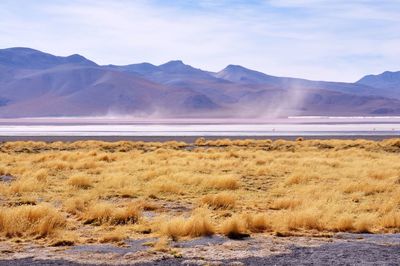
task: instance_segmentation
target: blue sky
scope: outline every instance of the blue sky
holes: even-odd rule
[[[273,75],[299,77],[322,80],[355,81],[365,74],[378,73],[388,70],[400,70],[400,0],[385,1],[357,0],[251,0],[247,1],[237,0],[227,1],[195,0],[130,0],[1,0],[0,5],[0,48],[19,46],[30,47],[58,55],[81,54],[101,64],[125,64],[143,62],[158,64],[175,59],[181,59],[186,63],[203,69],[217,71],[229,64],[238,64]]]

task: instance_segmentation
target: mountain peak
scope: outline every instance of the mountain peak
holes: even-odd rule
[[[41,53],[41,51],[26,47],[13,47],[9,48],[1,49],[3,51],[13,52],[26,53]]]
[[[229,65],[224,68],[224,70],[228,70],[232,71],[233,69],[233,71],[238,70],[250,70],[242,66],[238,65],[229,64]]]
[[[61,64],[65,63],[66,64],[76,64],[88,66],[96,66],[98,65],[94,62],[81,55],[77,54],[75,54],[65,57],[61,57],[63,62],[61,62]]]
[[[181,65],[184,65],[183,61],[181,60],[172,60],[166,63]]]
[[[395,77],[396,78],[400,77],[400,71],[386,71],[381,74],[380,75],[384,77],[391,78]]]
[[[277,79],[277,77],[267,75],[261,72],[260,72],[243,67],[243,66],[231,64],[227,66],[222,70],[214,75],[218,78],[221,78],[232,82],[247,83],[255,83],[260,84],[265,83],[269,83]]]
[[[188,66],[184,64],[182,60],[170,60],[172,61],[168,61],[168,62],[161,65],[158,66],[160,67],[177,67]]]
[[[78,54],[74,54],[70,56],[66,57],[56,56],[37,50],[29,48],[21,47],[13,47],[15,48],[0,49],[0,65],[11,67],[15,67],[31,69],[39,69],[52,67],[63,64],[71,64],[90,65],[92,66],[97,65],[95,63]]]
[[[71,61],[75,61],[77,62],[89,60],[84,57],[78,54],[73,54],[67,57],[65,58],[67,58]]]
[[[184,64],[181,60],[173,60],[159,66],[159,68],[163,71],[170,72],[187,72],[195,70],[195,68],[194,68],[189,65]]]
[[[355,83],[365,85],[372,87],[387,89],[400,89],[400,71],[386,71],[382,73],[377,75],[369,75],[365,76]]]

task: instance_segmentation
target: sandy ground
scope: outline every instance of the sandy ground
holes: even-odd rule
[[[369,234],[338,234],[331,237],[292,237],[258,236],[252,237],[242,240],[232,240],[218,235],[211,238],[200,238],[184,241],[172,242],[170,251],[164,252],[155,251],[145,243],[155,242],[155,239],[127,240],[123,246],[108,244],[83,245],[68,247],[41,247],[30,244],[13,244],[4,242],[0,244],[0,265],[128,265],[400,265],[400,234],[375,235]]]

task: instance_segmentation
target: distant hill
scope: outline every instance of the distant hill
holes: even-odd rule
[[[365,85],[371,87],[376,88],[377,91],[381,91],[380,94],[386,96],[391,97],[400,98],[400,71],[394,72],[386,71],[382,73],[377,75],[368,75],[362,78],[358,81],[355,83]]]
[[[66,57],[55,56],[47,53],[44,53],[34,49],[17,47],[17,48],[0,49],[0,65],[13,68],[38,69],[43,69],[57,66],[67,64],[79,65],[92,66],[96,66],[96,64],[80,55],[76,54]]]
[[[0,117],[75,116],[85,115],[130,114],[143,116],[172,117],[265,117],[295,115],[396,115],[400,114],[399,72],[386,72],[380,75],[365,77],[355,83],[314,81],[296,78],[272,76],[237,65],[230,65],[217,73],[201,70],[186,64],[179,60],[171,61],[158,66],[147,63],[133,64],[122,66],[112,65],[100,66],[80,55],[73,55],[65,57],[56,56],[29,48],[9,48],[0,50]]]
[[[267,75],[263,73],[257,71],[251,70],[241,66],[237,65],[228,65],[228,66],[214,75],[215,77],[231,81],[232,82],[246,84],[274,84],[281,83],[284,79],[278,77]]]

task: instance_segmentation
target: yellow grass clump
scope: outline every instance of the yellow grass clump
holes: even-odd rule
[[[170,237],[174,240],[176,240],[180,237],[191,236],[189,237],[209,236],[214,234],[215,232],[214,226],[207,210],[201,208],[194,211],[192,215],[188,218],[181,217],[177,217],[173,218],[162,224],[160,230],[162,235]]]
[[[8,237],[35,236],[43,237],[49,235],[58,229],[60,229],[66,224],[65,218],[57,211],[52,207],[45,205],[39,205],[37,206],[24,206],[5,208],[0,208],[0,232],[4,235]]]
[[[75,197],[65,200],[64,205],[64,209],[69,213],[73,214],[77,214],[82,212],[85,210],[86,204],[85,200],[80,197]]]
[[[394,228],[400,230],[400,212],[391,212],[382,217],[381,222],[381,226],[383,226],[385,228]]]
[[[34,173],[34,177],[35,177],[37,181],[42,182],[47,182],[47,179],[49,175],[49,171],[46,169],[41,169],[39,170]]]
[[[276,200],[271,204],[271,208],[279,210],[280,209],[294,209],[301,205],[302,203],[302,201],[298,199],[288,198],[281,198]]]
[[[237,239],[241,239],[241,238],[249,236],[247,232],[246,223],[242,216],[236,215],[225,220],[220,226],[220,232],[224,235],[230,238]]]
[[[203,181],[204,186],[207,187],[211,188],[220,189],[234,190],[239,188],[239,182],[238,178],[231,176],[213,176],[215,177],[211,177]]]
[[[159,182],[155,184],[155,186],[156,192],[161,193],[182,194],[182,191],[179,184],[175,182],[171,181],[166,181],[164,182]]]
[[[125,207],[116,207],[111,204],[107,203],[99,203],[92,206],[83,214],[84,220],[86,224],[108,224],[117,225],[132,224],[137,223],[141,215],[141,209],[135,204],[131,204]]]
[[[43,190],[45,186],[43,183],[37,181],[36,178],[30,177],[26,178],[19,178],[15,181],[11,182],[11,184],[7,185],[3,184],[3,189],[5,194],[13,194],[22,195],[26,193],[38,192]]]
[[[87,189],[92,187],[93,183],[92,179],[86,176],[76,175],[74,176],[69,177],[68,182],[68,184],[74,187],[82,189]]]
[[[354,220],[352,217],[348,216],[344,216],[337,219],[336,225],[335,223],[333,226],[333,230],[335,231],[344,232],[350,232],[355,230],[354,224]]]
[[[373,233],[373,232],[378,224],[375,225],[375,221],[377,221],[378,220],[376,216],[373,214],[369,213],[365,213],[365,214],[360,215],[354,224],[354,231],[358,233]]]
[[[201,200],[201,204],[207,205],[213,208],[218,209],[222,209],[233,208],[235,205],[236,200],[235,196],[231,193],[226,192],[223,192],[215,194],[211,194],[204,196]]]
[[[322,215],[319,212],[315,211],[295,211],[297,212],[293,212],[289,213],[286,219],[286,223],[287,229],[292,230],[306,229],[311,230],[324,230],[324,224],[321,219]]]
[[[105,243],[120,242],[127,238],[125,231],[119,230],[118,229],[107,233],[101,238],[99,242],[101,243]]]
[[[269,231],[272,229],[271,222],[268,218],[266,214],[260,213],[258,214],[248,214],[244,215],[242,219],[245,221],[245,225],[248,230],[255,233],[261,233],[259,232]]]
[[[64,230],[54,232],[51,238],[51,241],[49,241],[50,246],[56,247],[65,246],[72,246],[79,243],[79,236],[76,232],[72,232]]]
[[[141,201],[137,201],[136,203],[138,207],[139,208],[145,211],[153,211],[157,210],[161,208],[161,206],[151,201],[139,200]]]

